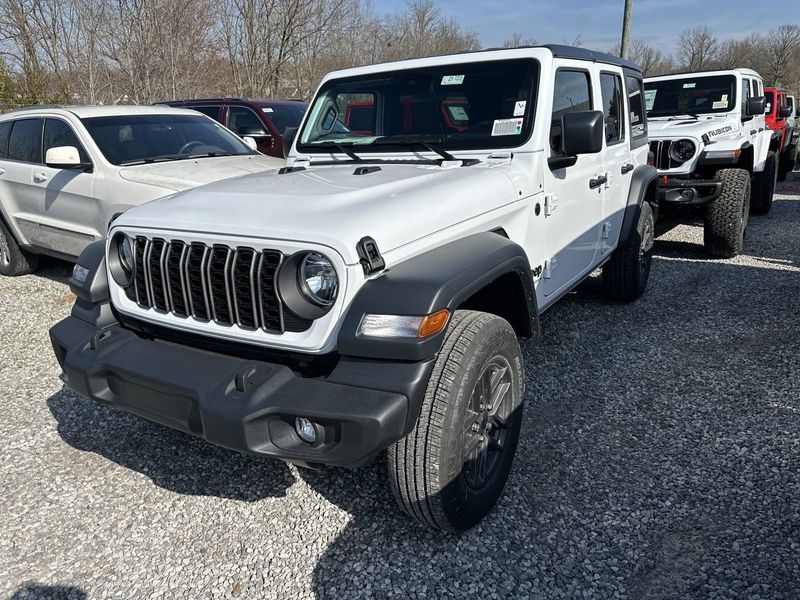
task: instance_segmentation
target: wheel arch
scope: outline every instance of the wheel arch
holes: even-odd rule
[[[626,244],[630,238],[638,222],[641,207],[644,202],[648,202],[653,206],[654,216],[657,215],[657,181],[658,175],[655,167],[648,165],[640,165],[633,171],[626,205],[620,231],[619,246]]]

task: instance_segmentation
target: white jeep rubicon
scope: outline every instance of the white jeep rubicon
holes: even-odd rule
[[[711,256],[731,257],[741,253],[749,214],[764,214],[770,209],[777,179],[776,136],[765,124],[765,100],[762,78],[755,72],[746,68],[651,77],[645,80],[645,96],[650,143],[659,176],[658,199],[661,210],[692,208],[702,210],[704,217],[704,247]]]
[[[631,62],[577,48],[553,46],[480,52],[375,65],[326,75],[288,152],[288,165],[278,173],[249,175],[183,192],[131,210],[113,222],[107,242],[91,245],[78,260],[70,285],[78,297],[71,316],[51,329],[52,345],[73,389],[91,398],[233,449],[306,465],[358,467],[386,450],[391,484],[398,503],[409,515],[433,527],[456,531],[469,528],[492,508],[507,479],[520,432],[525,375],[518,337],[537,334],[540,314],[602,265],[604,286],[613,298],[631,302],[645,291],[651,263],[657,171],[649,165],[641,74]]]
[[[44,254],[75,260],[89,243],[104,239],[110,221],[129,208],[174,192],[247,173],[277,170],[284,162],[258,154],[231,132],[211,119],[194,111],[163,107],[105,106],[33,106],[0,115],[0,275],[23,275],[36,269],[39,255]]]

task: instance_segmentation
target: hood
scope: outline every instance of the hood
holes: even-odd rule
[[[663,119],[648,119],[648,136],[654,138],[677,139],[681,137],[687,137],[701,139],[706,135],[710,139],[737,133],[741,128],[741,124],[738,119],[711,117],[701,117],[697,119],[687,118]]]
[[[498,207],[515,201],[517,194],[511,180],[505,173],[507,165],[442,166],[381,164],[378,171],[356,175],[356,162],[332,166],[313,166],[305,170],[282,174],[276,172],[251,175],[212,184],[170,196],[133,208],[116,221],[115,225],[164,229],[167,223],[169,229],[320,244],[335,249],[348,264],[357,264],[356,243],[365,236],[373,237],[383,253]]]
[[[243,175],[279,169],[285,163],[281,159],[260,155],[245,155],[247,156],[213,157],[118,167],[120,176],[128,181],[161,187],[174,191],[180,191],[210,183]]]

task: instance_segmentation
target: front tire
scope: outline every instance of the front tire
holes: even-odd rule
[[[28,253],[21,249],[12,235],[4,223],[0,219],[0,275],[9,276],[17,276],[31,273],[35,271],[38,266],[38,257]]]
[[[775,152],[769,151],[763,171],[757,174],[753,177],[750,213],[757,215],[764,215],[768,213],[772,207],[774,194],[778,178],[778,157]]]
[[[492,508],[501,494],[509,474],[521,428],[523,390],[523,363],[517,336],[507,321],[494,315],[473,311],[455,311],[429,381],[418,420],[413,430],[388,450],[389,479],[397,503],[406,514],[424,525],[445,531],[462,532],[476,525]]]
[[[654,217],[652,207],[648,202],[644,202],[640,210],[639,218],[636,229],[632,233],[631,238],[615,250],[608,262],[602,267],[602,278],[603,286],[609,296],[614,299],[623,302],[631,302],[642,296],[646,289],[652,261],[652,250],[654,242]]]
[[[704,220],[704,244],[706,252],[712,256],[722,258],[730,258],[741,253],[744,245],[744,236],[750,211],[751,181],[749,171],[742,169],[720,169],[715,175],[714,179],[723,183],[722,194],[706,208]]]

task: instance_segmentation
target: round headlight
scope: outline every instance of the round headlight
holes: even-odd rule
[[[133,244],[126,234],[118,233],[112,239],[109,247],[107,259],[110,272],[115,282],[122,287],[127,287],[131,284],[133,279],[134,263]]]
[[[686,139],[682,139],[672,143],[670,150],[670,157],[675,161],[683,163],[689,160],[694,156],[696,148],[695,144],[692,140]]]
[[[118,247],[118,251],[121,265],[127,272],[132,273],[134,266],[134,260],[132,244],[129,237],[122,235],[119,241]]]
[[[332,262],[322,254],[310,251],[301,261],[298,272],[300,287],[306,297],[316,305],[326,307],[331,305],[335,301],[338,290],[338,278]]]

